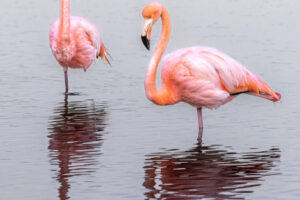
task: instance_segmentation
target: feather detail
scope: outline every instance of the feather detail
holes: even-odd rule
[[[111,57],[103,43],[100,45],[99,55],[98,53],[97,57],[98,55],[101,59],[105,59],[109,65],[111,65],[110,60],[109,62],[108,56]]]

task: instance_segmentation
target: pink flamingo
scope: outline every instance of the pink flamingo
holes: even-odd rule
[[[148,51],[150,47],[149,41],[153,24],[161,17],[162,23],[162,27],[161,36],[148,66],[144,84],[147,98],[157,105],[169,105],[177,103],[181,101],[189,104],[197,108],[199,129],[198,140],[202,139],[203,124],[202,115],[202,107],[211,108],[216,108],[230,101],[238,95],[244,93],[253,95],[265,98],[274,102],[280,100],[281,96],[279,93],[275,93],[272,89],[257,76],[252,73],[239,63],[229,56],[213,48],[207,47],[190,47],[177,50],[165,56],[162,65],[161,73],[162,83],[161,89],[157,91],[156,84],[156,74],[158,65],[167,45],[171,30],[170,17],[165,7],[158,2],[154,2],[147,5],[143,10],[142,14],[145,19],[145,24],[142,33],[142,40]]]
[[[54,56],[58,62],[64,69],[65,81],[65,93],[68,94],[68,77],[67,73],[68,67],[73,68],[83,68],[85,72],[89,67],[96,57],[100,56],[100,58],[105,59],[109,63],[107,57],[108,53],[103,43],[99,32],[96,27],[92,23],[85,19],[81,17],[74,16],[70,16],[70,0],[61,0],[61,13],[60,18],[53,23],[51,27],[49,36],[50,40],[50,47]]]

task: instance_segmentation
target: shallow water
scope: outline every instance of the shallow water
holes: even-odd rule
[[[217,0],[162,1],[170,12],[172,23],[172,33],[167,52],[183,47],[195,45],[214,46],[240,61],[282,95],[282,101],[276,104],[252,96],[242,95],[231,102],[216,110],[204,110],[204,133],[202,145],[197,144],[197,122],[195,109],[183,103],[167,107],[156,106],[147,100],[144,93],[143,80],[151,52],[145,50],[140,39],[143,22],[141,11],[148,1],[102,1],[90,0],[84,4],[78,0],[71,0],[71,13],[85,17],[96,24],[112,57],[111,66],[99,60],[85,73],[81,70],[69,70],[70,91],[78,94],[67,96],[63,95],[64,87],[63,72],[52,56],[48,43],[48,33],[51,23],[59,16],[59,1],[37,1],[5,0],[1,2],[0,57],[0,111],[0,199],[148,199],[298,199],[300,194],[300,172],[299,168],[300,134],[299,126],[300,110],[299,97],[300,54],[299,2],[278,0],[266,1]],[[151,42],[152,50],[159,36],[160,23],[154,27]]]

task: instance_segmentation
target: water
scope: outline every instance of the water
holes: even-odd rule
[[[82,70],[69,70],[69,89],[79,95],[64,96],[63,72],[52,56],[48,43],[48,31],[51,24],[59,15],[59,1],[37,1],[5,0],[1,2],[0,57],[0,134],[0,199],[136,199],[298,199],[300,192],[300,173],[299,166],[300,136],[299,125],[300,110],[298,81],[300,72],[299,63],[300,43],[299,12],[300,2],[295,0],[249,1],[234,0],[214,1],[204,0],[174,1],[162,1],[170,12],[172,23],[172,32],[167,52],[183,47],[195,45],[214,46],[237,59],[282,94],[282,101],[275,104],[252,96],[242,95],[231,102],[216,110],[204,110],[204,133],[202,146],[196,143],[197,131],[196,110],[185,104],[163,107],[154,105],[145,98],[143,83],[145,72],[151,53],[145,50],[140,39],[143,22],[141,11],[148,1],[101,1],[91,0],[83,4],[78,0],[71,0],[71,13],[88,18],[98,26],[106,45],[113,58],[111,67],[99,59],[85,74]],[[159,22],[152,31],[152,49],[159,36],[160,26]]]
[[[235,152],[228,151],[222,146],[213,145],[207,146],[198,145],[189,150],[180,152],[176,150],[168,150],[161,152],[148,155],[145,168],[145,181],[143,185],[151,191],[145,193],[148,198],[158,198],[169,199],[173,198],[194,199],[206,198],[221,199],[242,199],[243,194],[251,193],[253,188],[261,185],[264,176],[277,175],[281,173],[269,173],[279,160],[280,156],[280,152],[278,148],[273,148],[266,151],[256,152],[250,152],[239,154]]]

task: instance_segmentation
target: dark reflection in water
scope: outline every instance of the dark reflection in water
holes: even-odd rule
[[[276,161],[279,161],[281,151],[277,148],[272,148],[267,151],[260,151],[245,153],[239,153],[231,152],[224,147],[218,146],[202,146],[198,143],[197,146],[187,151],[170,150],[164,152],[147,155],[145,166],[145,180],[143,184],[148,190],[145,194],[147,199],[199,199],[203,198],[216,199],[243,199],[241,193],[249,193],[253,192],[252,188],[261,185],[264,176],[275,175],[269,171],[275,166]]]
[[[59,191],[59,196],[61,200],[69,199],[68,193],[70,186],[70,181],[71,177],[83,175],[91,175],[97,170],[97,158],[101,153],[100,149],[103,141],[103,135],[106,124],[106,108],[105,104],[95,104],[93,100],[77,101],[68,101],[68,96],[66,96],[64,101],[55,109],[53,117],[51,117],[49,127],[49,155],[51,164],[60,167],[55,178],[60,184]]]

